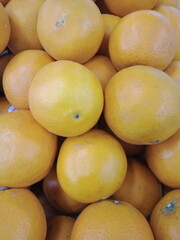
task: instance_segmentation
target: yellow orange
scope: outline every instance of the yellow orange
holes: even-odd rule
[[[1,31],[0,40],[0,53],[4,52],[3,51],[7,46],[9,41],[11,30],[11,28],[8,15],[4,7],[0,1],[0,33]]]
[[[168,75],[174,79],[174,80],[178,85],[180,88],[180,61],[172,61],[170,65],[165,69],[165,71]]]

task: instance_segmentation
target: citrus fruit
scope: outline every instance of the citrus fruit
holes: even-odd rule
[[[49,0],[44,2],[40,8],[38,16],[37,26],[37,30],[38,36],[45,50],[54,58],[58,60],[64,59],[78,62],[83,63],[87,61],[95,55],[101,43],[104,33],[103,22],[101,14],[98,8],[95,3],[91,0]]]
[[[154,7],[158,0],[148,0],[144,1],[140,0],[104,0],[104,1],[106,5],[110,11],[110,12],[114,14],[122,17],[130,13],[138,10],[147,9],[152,9]]]
[[[47,233],[46,240],[70,240],[72,229],[75,221],[76,220],[69,216],[65,216],[61,215],[60,216],[56,216],[48,218],[47,219]]]
[[[112,14],[109,14],[105,13],[107,14],[102,14],[102,16],[104,27],[104,36],[98,51],[99,54],[102,55],[109,56],[109,51],[108,47],[109,43],[109,39],[111,34],[119,22],[121,18],[117,16]]]
[[[86,204],[76,201],[69,197],[63,190],[57,178],[56,169],[57,168],[53,167],[46,177],[43,180],[43,190],[46,198],[51,205],[57,209],[60,213],[67,214],[75,214],[80,212],[86,205]]]
[[[162,14],[152,10],[140,10],[134,12],[127,15],[121,19],[116,27],[112,33],[110,37],[109,44],[109,51],[112,62],[117,69],[121,69],[129,66],[136,65],[146,65],[154,67],[163,70],[169,65],[174,57],[176,49],[176,35],[174,30],[171,24],[167,18]]]
[[[128,167],[126,176],[124,181],[120,188],[109,198],[121,201],[125,201],[131,204],[141,212],[145,217],[149,217],[155,205],[160,199],[162,196],[162,187],[160,183],[146,165],[138,159],[134,158],[128,158]]]
[[[15,239],[19,239],[34,240],[36,239],[41,240],[45,240],[47,226],[46,225],[46,220],[44,212],[41,205],[38,200],[35,196],[30,190],[26,189],[12,189],[0,188],[0,213],[1,211],[0,218],[0,239],[6,240]]]
[[[84,66],[75,62],[67,60],[60,60],[55,62],[47,64],[47,65],[41,68],[35,76],[30,87],[29,94],[29,101],[30,109],[33,115],[38,122],[49,131],[57,135],[68,137],[83,134],[95,125],[99,118],[102,112],[104,100],[102,86],[97,76]]]
[[[53,62],[53,60],[45,51],[41,50],[25,50],[15,55],[11,60],[6,67],[4,71],[3,78],[3,87],[6,97],[10,103],[14,106],[19,109],[29,109],[28,96],[29,88],[33,79],[35,75],[41,67],[51,62]]]
[[[158,143],[165,140],[175,133],[180,128],[180,96],[179,91],[174,80],[162,71],[152,67],[136,65],[138,66],[132,66],[119,71],[109,81],[105,89],[105,101],[104,114],[106,122],[112,131],[121,139],[126,142],[133,144],[146,145]]]
[[[179,46],[180,38],[180,23],[179,25],[180,19],[180,10],[177,9],[177,8],[170,6],[161,6],[155,9],[155,10],[160,13],[164,15],[169,20],[172,25],[176,35],[176,42],[177,42],[176,46],[176,50],[175,55],[173,59],[175,61],[179,61],[180,59],[180,44]]]
[[[8,44],[8,48],[15,54],[24,50],[33,49],[42,49],[42,46],[38,38],[36,28],[38,11],[40,6],[44,1],[45,0],[38,0],[34,1],[30,0],[12,0],[8,2],[8,3],[5,7],[7,13],[9,17],[11,27],[11,31],[10,40]]]
[[[109,134],[102,130],[98,129],[93,129],[81,135],[76,137],[67,138],[63,143],[60,149],[57,165],[57,176],[60,184],[64,191],[73,199],[80,202],[86,203],[90,203],[96,201],[100,199],[104,199],[108,197],[114,193],[120,186],[124,180],[126,172],[127,165],[127,161],[126,156],[123,149],[118,141],[113,137]]]
[[[179,219],[180,211],[180,189],[176,189],[178,190],[173,190],[169,192],[158,202],[153,210],[150,220],[150,224],[154,234],[155,239],[158,240],[168,240],[172,239],[175,240],[179,240],[180,232],[180,217]]]
[[[6,11],[4,7],[0,1],[0,33],[1,31],[0,40],[0,53],[4,51],[3,50],[7,47],[10,36],[11,31],[11,27],[10,25],[8,16]]]
[[[170,65],[165,69],[165,71],[169,76],[173,78],[180,88],[180,61],[172,61]]]
[[[6,54],[0,57],[0,92],[3,92],[2,81],[4,71],[8,63],[11,59],[13,56],[13,54]]]
[[[146,159],[149,167],[157,178],[165,185],[174,188],[180,188],[180,164],[179,160],[180,152],[180,130],[178,130],[175,134],[166,140],[156,145],[146,147]]]
[[[51,168],[53,164],[55,157],[57,149],[57,136],[47,131],[40,125],[36,122],[32,116],[31,112],[27,110],[19,110],[1,115],[0,120],[0,143],[0,150],[1,154],[0,161],[1,166],[0,171],[0,186],[15,187],[24,187],[29,186],[41,180],[47,175]]]
[[[158,0],[156,6],[154,7],[158,7],[163,5],[164,6],[172,6],[178,8],[180,7],[179,0]]]
[[[104,239],[102,240],[107,240],[111,239],[116,240],[140,240],[144,239],[149,240],[154,240],[154,238],[149,224],[144,216],[135,208],[131,205],[125,202],[114,201],[110,201],[104,200],[106,201],[100,201],[96,203],[91,204],[84,209],[80,214],[76,220],[72,230],[71,240],[86,240],[84,239],[92,240],[96,239],[97,240]]]
[[[107,56],[97,55],[96,55],[83,65],[85,66],[90,70],[97,76],[101,83],[103,88],[104,89],[107,84],[109,80],[117,71],[113,65],[111,61]]]

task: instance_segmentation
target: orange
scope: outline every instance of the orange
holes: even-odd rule
[[[148,66],[142,66],[138,65],[136,66],[132,66],[124,69],[115,74],[109,81],[105,90],[105,103],[104,114],[106,122],[112,131],[121,139],[126,142],[133,144],[146,145],[158,143],[168,138],[178,130],[180,126],[180,97],[179,90],[172,78],[162,71]]]
[[[160,183],[155,177],[146,165],[142,162],[135,158],[128,158],[128,167],[126,176],[124,181],[120,188],[109,198],[121,201],[125,201],[131,204],[141,212],[145,217],[149,217],[155,205],[160,199],[162,196],[162,187]]]
[[[49,0],[44,2],[40,8],[38,16],[37,26],[37,30],[38,36],[45,50],[54,58],[58,60],[64,59],[69,60],[75,61],[80,63],[84,63],[94,56],[98,49],[101,43],[104,33],[103,22],[101,14],[96,4],[91,0],[75,0]]]
[[[11,51],[15,54],[24,50],[33,49],[42,49],[42,46],[38,38],[36,28],[38,11],[40,6],[44,1],[45,0],[38,0],[34,1],[30,0],[12,0],[10,1],[9,1],[5,8],[8,14],[11,26],[11,33],[10,40],[8,46]]]
[[[10,0],[0,0],[0,4],[1,2],[4,7]]]
[[[8,112],[8,110],[11,105],[8,101],[5,96],[1,96],[3,97],[0,97],[0,115]]]
[[[40,68],[47,64],[51,62],[53,62],[53,60],[45,51],[41,50],[25,50],[15,55],[8,64],[5,69],[3,77],[3,86],[4,92],[9,102],[14,106],[19,109],[29,109],[28,96],[29,88],[34,77]]]
[[[79,135],[84,133],[94,126],[100,117],[103,107],[103,100],[104,102],[102,86],[97,76],[84,66],[76,62],[65,60],[60,60],[55,62],[47,64],[47,65],[41,68],[35,76],[29,90],[29,101],[30,109],[33,115],[38,122],[49,131],[58,135],[66,137]]]
[[[111,34],[119,22],[121,18],[112,14],[102,14],[102,17],[104,25],[104,36],[99,49],[98,51],[100,55],[101,54],[107,56],[109,56],[109,48],[108,50],[109,39]]]
[[[24,187],[29,186],[39,181],[45,177],[48,173],[52,167],[57,149],[57,136],[47,131],[33,119],[31,112],[27,110],[19,110],[1,115],[0,120],[0,143],[0,151],[1,155],[0,162],[1,167],[0,170],[0,186],[15,187]]]
[[[180,153],[180,130],[178,130],[175,134],[166,140],[161,143],[157,144],[158,145],[148,146],[146,149],[146,159],[149,167],[155,175],[163,184],[173,188],[180,188],[180,163],[179,159]]]
[[[35,196],[30,190],[26,189],[8,189],[4,190],[1,187],[0,192],[0,213],[1,211],[0,218],[0,239],[6,240],[15,239],[19,239],[34,240],[36,239],[41,240],[45,240],[47,226],[46,225],[46,220],[44,212],[38,200]]]
[[[117,71],[113,65],[111,61],[107,56],[97,55],[95,56],[83,65],[85,66],[90,70],[97,76],[100,81],[102,85],[103,89],[105,88],[109,80]]]
[[[117,69],[121,69],[129,66],[136,65],[146,65],[154,67],[163,70],[168,66],[174,57],[176,49],[176,35],[174,30],[171,24],[167,18],[162,14],[152,10],[140,10],[129,14],[121,19],[121,20],[116,27],[110,37],[109,44],[109,51],[112,62]]]
[[[173,78],[180,88],[180,61],[172,61],[170,65],[165,69],[165,71],[169,76]]]
[[[158,0],[156,6],[154,7],[158,7],[163,5],[166,6],[172,6],[178,8],[180,7],[180,5],[179,0]]]
[[[60,215],[62,216],[57,216],[51,217],[47,219],[47,224],[48,228],[47,229],[47,233],[46,240],[70,240],[71,238],[71,234],[73,226],[75,221],[76,220],[69,216],[64,216]]]
[[[6,47],[7,47],[10,36],[11,31],[11,27],[10,25],[8,16],[6,11],[4,7],[0,1],[0,34],[1,32],[0,39],[0,52],[1,54]]]
[[[124,180],[126,172],[127,166],[127,161],[126,156],[123,149],[118,141],[113,137],[109,134],[102,130],[98,129],[92,129],[84,134],[76,137],[67,138],[63,143],[60,149],[57,165],[57,176],[60,184],[64,191],[73,199],[80,202],[86,203],[90,203],[96,201],[100,199],[104,199],[108,197],[118,190],[118,189]]]
[[[138,10],[148,9],[152,9],[154,7],[158,0],[148,0],[144,1],[140,0],[104,0],[105,3],[110,11],[110,12],[114,14],[122,17],[132,12],[134,12]]]
[[[176,42],[177,42],[176,46],[176,50],[175,55],[173,59],[175,61],[179,61],[180,59],[180,44],[179,46],[180,38],[180,23],[179,25],[180,19],[180,10],[177,9],[177,8],[170,6],[161,6],[155,9],[155,10],[160,13],[164,15],[169,20],[172,25],[176,35]]]
[[[150,224],[154,234],[156,240],[168,240],[172,239],[175,240],[179,240],[180,232],[180,189],[179,189],[168,192],[159,202],[158,202],[153,210],[150,220]]]
[[[86,204],[76,201],[69,197],[63,190],[61,186],[58,181],[56,172],[56,168],[54,167],[44,179],[43,182],[43,190],[47,200],[48,200],[48,202],[60,212],[64,214],[72,214],[79,213],[86,205]]]
[[[107,201],[107,200],[91,204],[84,209],[77,218],[72,231],[71,240],[86,240],[84,239],[93,240],[101,240],[99,239],[107,240],[111,239],[116,240],[154,240],[154,238],[149,224],[144,216],[135,208],[131,205],[125,202],[113,201]]]

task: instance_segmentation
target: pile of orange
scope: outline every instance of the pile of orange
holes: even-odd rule
[[[180,0],[64,0],[0,0],[0,214],[0,239],[5,240],[156,240],[179,240],[180,236],[180,33]]]

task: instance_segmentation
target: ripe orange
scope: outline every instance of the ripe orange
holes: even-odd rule
[[[38,36],[45,50],[54,58],[58,60],[64,59],[69,60],[75,61],[80,63],[84,63],[94,56],[98,49],[101,43],[104,34],[103,21],[99,10],[95,3],[91,0],[75,0],[50,0],[44,2],[40,8],[38,16],[37,26],[37,30]]]
[[[178,8],[180,7],[180,5],[179,0],[158,0],[156,6],[154,7],[158,7],[163,5],[164,6],[172,6]]]
[[[45,51],[41,50],[26,50],[17,54],[13,57],[6,67],[3,76],[3,86],[4,92],[9,102],[14,106],[19,109],[29,109],[28,96],[29,88],[34,77],[40,68],[47,64],[51,62],[53,62],[53,60]]]
[[[165,71],[169,76],[173,78],[180,88],[180,61],[172,61],[170,65],[165,69]]]
[[[10,36],[11,31],[11,27],[10,25],[8,16],[6,11],[4,7],[0,1],[0,34],[1,32],[0,37],[0,52],[1,54],[6,47],[7,47]]]
[[[99,49],[98,52],[100,54],[107,56],[109,56],[109,48],[108,50],[109,39],[111,34],[119,22],[121,18],[112,14],[102,14],[102,16],[104,27],[104,36]]]
[[[53,164],[57,149],[57,136],[47,131],[40,125],[35,121],[31,114],[29,110],[19,110],[1,115],[0,120],[0,154],[1,152],[0,163],[1,166],[0,171],[0,186],[15,187],[24,187],[29,186],[41,180],[47,175],[51,168]]]
[[[0,57],[0,92],[3,92],[2,81],[4,71],[8,63],[11,59],[13,56],[13,54],[8,54],[10,53],[6,54]]]
[[[61,60],[48,64],[40,69],[34,78],[29,91],[29,103],[31,112],[37,121],[49,131],[58,135],[67,137],[79,135],[84,133],[94,126],[100,117],[103,107],[103,92],[101,84],[96,75],[84,66],[76,62],[65,60]]]
[[[44,1],[45,0],[38,0],[34,1],[30,0],[13,0],[9,1],[5,8],[8,14],[11,26],[11,31],[10,40],[8,44],[9,49],[15,54],[24,50],[33,49],[42,49],[42,47],[37,35],[37,31],[36,28],[38,11],[40,6]]]
[[[179,189],[168,192],[159,202],[158,202],[153,210],[150,220],[150,224],[154,234],[155,239],[158,240],[171,240],[169,239],[175,240],[179,240],[180,232],[180,189]]]
[[[91,204],[84,209],[80,214],[76,220],[72,231],[71,240],[86,240],[84,239],[93,240],[101,240],[99,239],[107,240],[111,239],[116,240],[154,240],[154,238],[149,224],[144,216],[135,208],[131,205],[125,202],[113,201],[107,201],[107,200]]]
[[[136,65],[146,65],[154,67],[163,70],[168,66],[174,57],[176,49],[176,35],[172,26],[168,19],[163,15],[155,11],[151,10],[140,10],[129,14],[120,21],[111,35],[109,42],[109,51],[111,59],[114,65],[117,69],[121,69],[129,66]]]
[[[57,165],[57,176],[60,184],[64,191],[73,199],[80,202],[86,203],[90,203],[96,201],[100,199],[104,199],[108,197],[114,193],[120,186],[124,180],[126,172],[127,165],[127,161],[126,156],[123,149],[118,141],[113,137],[109,134],[102,130],[98,129],[92,129],[84,134],[76,137],[67,138],[63,143],[60,149]]]
[[[172,25],[176,35],[176,42],[177,42],[176,46],[176,50],[175,55],[173,59],[175,61],[179,61],[180,59],[180,44],[179,46],[180,38],[180,23],[179,25],[180,19],[180,10],[177,9],[177,8],[170,6],[161,6],[155,9],[155,10],[160,13],[164,15],[169,20]]]
[[[0,188],[0,213],[1,211],[0,218],[0,239],[5,240],[16,239],[36,240],[34,239],[40,240],[45,240],[47,226],[46,225],[46,220],[44,212],[38,200],[35,196],[30,190],[26,189],[12,189],[2,190],[6,188]]]
[[[170,187],[175,188],[180,188],[180,163],[179,159],[180,153],[180,130],[178,130],[175,134],[166,140],[161,143],[157,144],[158,145],[148,146],[146,149],[146,159],[149,166],[149,167],[158,179],[164,184]]]
[[[117,71],[113,65],[111,61],[107,56],[97,55],[95,56],[83,65],[85,66],[90,70],[97,76],[100,81],[102,85],[103,89],[105,88],[109,80]]]
[[[43,183],[43,190],[46,198],[51,205],[57,209],[60,213],[67,214],[75,214],[80,212],[86,205],[86,204],[76,201],[69,197],[63,190],[61,186],[58,181],[56,171],[56,167],[52,168],[48,175],[44,178]]]
[[[165,140],[175,133],[180,128],[180,94],[175,82],[165,73],[160,70],[147,66],[142,66],[132,66],[124,69],[115,74],[109,81],[105,90],[105,103],[104,114],[106,122],[113,132],[121,139],[129,143],[143,145],[155,144]]]
[[[0,97],[0,115],[8,112],[8,110],[11,105],[8,101],[5,96],[1,96],[3,97]]]
[[[70,240],[71,238],[71,234],[73,226],[75,221],[76,220],[69,216],[65,216],[59,215],[61,216],[56,216],[48,218],[47,219],[47,233],[46,240]]]
[[[155,205],[160,199],[162,196],[162,187],[160,183],[145,164],[139,160],[134,158],[128,158],[128,167],[126,176],[124,181],[120,188],[109,198],[121,201],[125,201],[131,204],[138,209],[141,213],[147,217],[149,217]]]

